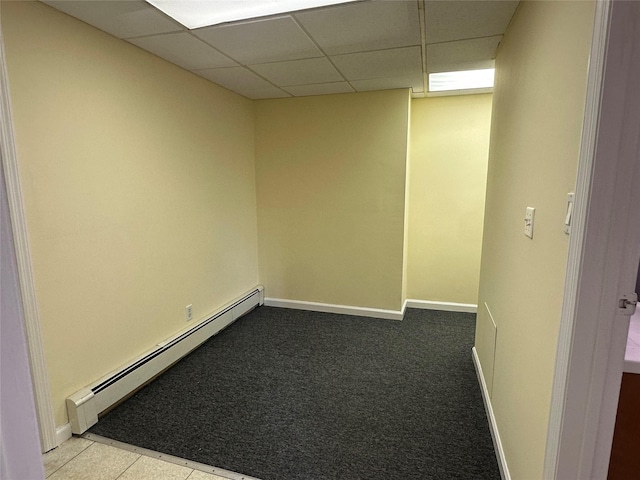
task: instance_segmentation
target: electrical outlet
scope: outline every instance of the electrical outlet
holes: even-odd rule
[[[185,313],[186,317],[186,321],[191,321],[192,319],[192,304],[191,304],[187,306],[186,307],[186,311]]]
[[[533,238],[534,218],[535,212],[535,208],[531,207],[527,207],[524,220],[525,222],[524,230],[524,234],[528,237],[532,239]]]

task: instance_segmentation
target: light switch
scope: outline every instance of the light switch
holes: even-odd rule
[[[566,234],[570,234],[571,228],[573,210],[574,202],[574,193],[569,193],[567,196],[567,209],[565,219],[564,227],[564,231]]]
[[[533,238],[534,218],[535,212],[535,208],[531,207],[527,207],[526,209],[524,221],[525,221],[524,234],[528,237],[532,239]]]

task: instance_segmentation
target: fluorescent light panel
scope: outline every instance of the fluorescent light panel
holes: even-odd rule
[[[437,92],[453,90],[461,90],[485,88],[489,88],[493,87],[494,81],[494,75],[495,69],[490,69],[472,70],[451,72],[433,73],[429,74],[429,92]]]
[[[150,4],[157,8],[186,27],[192,29],[224,23],[284,13],[313,8],[352,2],[358,0],[145,0]]]

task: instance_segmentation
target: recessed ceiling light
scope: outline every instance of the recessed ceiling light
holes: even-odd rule
[[[454,90],[462,90],[488,88],[493,88],[495,68],[487,69],[462,71],[435,73],[429,74],[429,92],[438,92]]]
[[[190,29],[247,19],[278,14],[319,7],[352,2],[358,0],[146,0],[147,2]]]

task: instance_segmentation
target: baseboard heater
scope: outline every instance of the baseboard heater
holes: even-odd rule
[[[66,404],[72,433],[81,434],[97,423],[99,414],[105,411],[140,387],[211,337],[257,306],[264,304],[264,291],[262,285],[258,287],[232,302],[186,331],[159,343],[156,347],[117,371],[111,373],[90,386],[84,388],[66,399]]]

